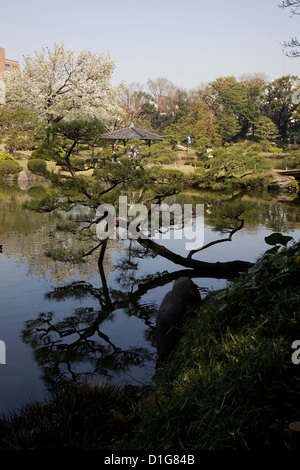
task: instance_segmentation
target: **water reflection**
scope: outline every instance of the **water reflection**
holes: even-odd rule
[[[56,288],[44,295],[47,300],[61,302],[67,299],[71,299],[77,302],[84,299],[91,299],[92,306],[77,307],[68,315],[61,319],[57,319],[54,312],[40,313],[37,318],[26,322],[22,335],[22,339],[33,348],[35,359],[43,371],[43,378],[50,387],[65,380],[71,379],[77,381],[84,377],[89,379],[95,376],[112,376],[112,373],[127,370],[129,366],[136,366],[140,367],[153,358],[147,347],[131,347],[124,349],[110,339],[109,335],[104,332],[107,322],[114,322],[121,310],[125,310],[127,316],[134,316],[142,321],[145,326],[146,338],[151,342],[152,332],[151,319],[155,311],[150,305],[144,306],[138,302],[142,294],[139,289],[134,293],[125,294],[115,289],[108,289],[106,282],[102,288],[96,288],[88,282],[73,282],[65,286]],[[96,301],[98,308],[94,307]]]
[[[205,273],[201,274],[188,269],[184,269],[171,273],[160,273],[144,279],[140,279],[138,284],[127,279],[127,285],[131,285],[130,291],[126,292],[112,288],[108,288],[103,269],[100,273],[103,284],[102,288],[95,288],[92,284],[85,282],[73,282],[62,287],[58,287],[45,294],[45,298],[50,301],[62,302],[67,299],[71,299],[77,302],[84,299],[90,299],[98,304],[99,308],[92,306],[74,308],[72,313],[61,319],[56,318],[53,311],[39,314],[36,319],[25,322],[25,327],[22,333],[22,340],[33,348],[35,359],[43,372],[43,379],[50,389],[66,380],[79,381],[84,378],[90,380],[97,376],[111,377],[115,374],[126,371],[133,367],[142,367],[150,363],[154,371],[156,358],[155,331],[155,320],[158,307],[154,304],[146,303],[141,299],[150,290],[169,284],[180,277],[185,276],[192,278],[204,277]],[[109,335],[105,333],[107,322],[117,321],[121,311],[125,312],[126,316],[140,319],[143,324],[145,343],[144,347],[135,347],[123,348],[111,340]]]
[[[119,382],[131,377],[138,380],[150,380],[155,367],[156,358],[155,335],[155,317],[160,302],[175,280],[182,276],[188,276],[197,281],[203,295],[208,284],[217,289],[219,285],[213,280],[207,281],[205,273],[196,273],[189,269],[181,269],[170,262],[147,255],[128,246],[113,243],[106,254],[104,269],[99,271],[97,259],[91,258],[83,265],[75,265],[54,261],[43,254],[52,242],[56,221],[53,214],[37,214],[22,210],[20,202],[34,194],[13,193],[11,189],[6,189],[6,196],[0,202],[1,233],[0,242],[3,247],[0,262],[3,289],[0,304],[0,322],[1,340],[7,340],[3,335],[19,328],[11,346],[8,340],[8,353],[18,349],[19,333],[23,344],[29,345],[28,352],[31,361],[38,365],[38,372],[46,388],[50,389],[69,379],[77,381],[103,376]],[[243,203],[245,210],[245,226],[240,240],[241,246],[240,257],[249,256],[251,262],[265,250],[260,242],[252,251],[251,241],[256,238],[261,227],[270,231],[282,231],[299,239],[300,227],[300,202],[291,197],[281,202],[269,193],[241,191],[227,194],[190,191],[180,194],[170,202],[205,204],[205,223],[210,236],[217,237],[215,230],[224,204]],[[6,387],[8,391],[20,373],[29,375],[29,370],[24,372],[24,358],[19,354],[13,367],[8,363],[8,368],[0,370],[1,374],[7,374]],[[232,243],[216,248],[200,256],[211,261],[220,260],[220,255],[234,259],[234,249],[238,244],[234,238]],[[46,280],[40,287],[32,287],[34,278]],[[20,265],[27,267],[26,282],[20,273]],[[23,382],[18,384],[20,396],[24,397],[25,387]],[[14,268],[10,278],[7,273],[8,262]],[[26,384],[26,393],[34,394],[30,384]],[[36,300],[40,294],[44,302]],[[34,361],[30,357],[32,350]],[[150,372],[144,375],[144,369]],[[12,300],[15,305],[12,311]]]

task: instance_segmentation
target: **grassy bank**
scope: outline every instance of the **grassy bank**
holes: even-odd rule
[[[61,385],[60,390],[52,394],[42,403],[36,402],[23,406],[21,410],[0,419],[0,450],[47,450],[51,449],[70,450],[101,450],[106,449],[123,436],[129,429],[124,415],[130,412],[130,406],[131,400],[129,391],[108,383],[82,384],[69,384]]]
[[[250,272],[207,300],[196,316],[186,325],[184,335],[179,348],[170,361],[158,372],[156,392],[156,410],[146,415],[137,429],[134,439],[129,442],[123,441],[121,447],[135,449],[168,449],[172,450],[189,449],[212,449],[216,450],[231,449],[243,450],[252,449],[288,449],[291,445],[286,430],[289,423],[300,419],[299,410],[300,403],[297,382],[300,378],[300,367],[291,362],[292,351],[291,346],[294,340],[300,339],[299,269],[300,255],[300,242],[287,249],[278,250],[279,243],[253,267]]]

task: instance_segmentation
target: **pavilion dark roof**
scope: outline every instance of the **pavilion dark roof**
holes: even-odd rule
[[[145,140],[149,141],[156,140],[162,141],[163,139],[164,138],[158,135],[141,129],[134,126],[130,126],[125,128],[104,134],[103,133],[100,137],[105,139],[122,140],[127,140],[136,139]]]

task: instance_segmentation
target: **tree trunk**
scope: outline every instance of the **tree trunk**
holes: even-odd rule
[[[254,264],[246,261],[237,260],[226,262],[206,262],[184,257],[171,251],[165,247],[158,244],[152,240],[139,238],[137,239],[138,243],[153,252],[165,258],[174,263],[184,267],[193,269],[198,272],[205,273],[205,277],[221,278],[232,279],[238,276],[243,272],[246,272]]]

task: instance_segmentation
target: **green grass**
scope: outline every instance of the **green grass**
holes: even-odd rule
[[[0,419],[0,450],[49,450],[53,449],[70,450],[102,450],[108,448],[116,439],[120,439],[123,434],[128,431],[126,415],[130,410],[130,400],[127,392],[119,387],[108,383],[100,384],[91,385],[83,384],[72,384],[61,385],[60,391],[55,392],[43,403],[34,402],[23,407],[20,412],[16,412]]]

